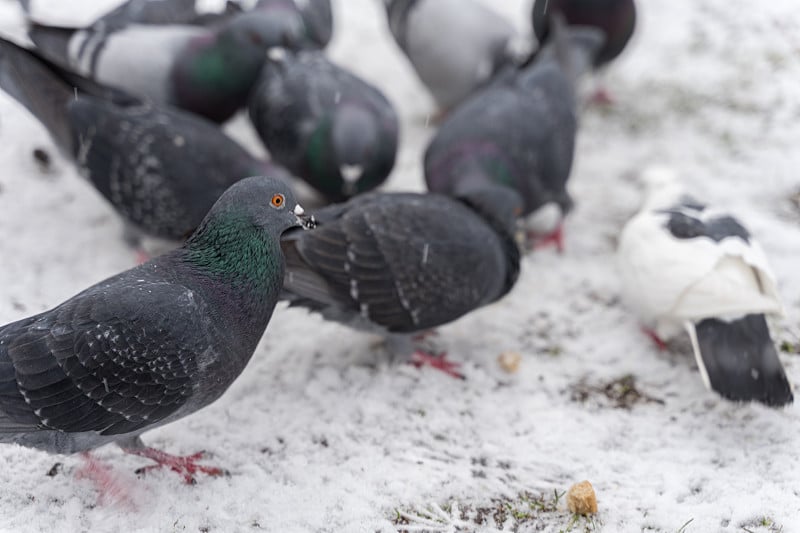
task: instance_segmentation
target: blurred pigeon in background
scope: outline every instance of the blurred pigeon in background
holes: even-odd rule
[[[646,324],[652,337],[660,343],[686,329],[690,336],[698,365],[705,384],[725,398],[736,401],[757,401],[770,406],[781,406],[793,402],[792,391],[770,335],[764,314],[783,313],[775,282],[762,249],[740,222],[729,214],[705,205],[687,195],[671,169],[651,166],[644,174],[647,192],[642,210],[627,223],[621,235],[618,252],[624,295]]]
[[[211,123],[191,114],[163,108],[66,72],[10,42],[0,39],[0,86],[29,110],[47,129],[60,149],[71,159],[122,217],[138,231],[169,239],[183,239],[196,228],[213,204],[230,185],[245,177],[267,173],[288,179],[288,173],[279,167],[254,158]]]
[[[515,189],[524,200],[525,225],[530,238],[542,242],[554,240],[560,251],[563,247],[561,227],[563,217],[572,208],[572,201],[566,190],[566,183],[571,171],[577,126],[575,88],[578,78],[591,64],[603,41],[600,31],[592,28],[567,28],[561,23],[534,63],[521,70],[509,69],[500,74],[490,85],[468,100],[445,119],[427,149],[424,162],[426,182],[430,191],[447,194],[457,193],[462,181],[483,181],[500,184]]]
[[[427,87],[442,112],[449,112],[478,88],[487,83],[493,75],[504,66],[513,63],[517,57],[514,48],[516,42],[516,33],[510,22],[489,8],[473,0],[384,0],[391,32],[399,46],[405,54],[422,82]]]
[[[498,300],[514,286],[519,272],[520,254],[515,240],[516,220],[522,201],[515,192],[505,187],[479,184],[475,189],[465,190],[462,200],[435,194],[399,193],[371,193],[316,211],[314,217],[318,227],[312,232],[287,232],[282,239],[287,265],[283,297],[293,306],[301,306],[321,313],[323,317],[369,332],[383,334],[391,355],[410,357],[416,364],[430,364],[453,375],[456,364],[414,348],[410,336],[453,321],[465,314]]]
[[[276,304],[284,273],[284,262],[279,243],[281,232],[300,223],[301,209],[287,185],[276,179],[256,176],[233,185],[213,207],[195,234],[180,248],[96,284],[49,311],[0,327],[0,442],[20,444],[53,453],[79,453],[113,442],[129,453],[149,458],[182,474],[189,483],[197,471],[218,476],[223,470],[196,464],[201,454],[179,458],[145,446],[139,438],[140,433],[186,416],[217,400],[245,368],[264,332]]]
[[[300,47],[305,29],[301,19],[295,16],[280,17],[272,13],[251,12],[235,15],[212,27],[177,24],[125,24],[119,20],[126,13],[117,11],[110,14],[113,24],[97,23],[85,29],[54,27],[31,21],[28,34],[43,56],[59,65],[104,84],[118,88],[161,104],[169,104],[195,113],[217,122],[224,122],[244,105],[261,69],[266,51],[272,47]]]
[[[282,50],[271,53],[264,67],[259,83],[250,98],[249,113],[251,120],[273,159],[287,168],[331,201],[339,201],[375,188],[385,181],[394,165],[398,144],[398,118],[392,105],[378,89],[328,60],[320,51],[291,52]]]
[[[129,0],[97,21],[107,28],[120,29],[131,24],[186,24],[207,25],[223,23],[232,17],[250,11],[257,11],[282,21],[285,27],[297,27],[300,20],[304,29],[300,42],[303,48],[325,48],[332,38],[333,30],[333,14],[330,0],[259,0],[249,11],[237,1],[227,0],[221,11],[199,11],[196,0]]]
[[[626,46],[632,35],[636,24],[636,11],[634,0],[535,0],[532,11],[532,24],[535,33],[540,42],[546,41],[550,31],[550,17],[552,13],[561,13],[569,25],[596,27],[605,33],[606,43],[594,59],[594,67],[600,67],[607,64],[618,56]],[[611,103],[611,97],[600,87],[591,99],[599,103]]]
[[[333,34],[333,14],[331,0],[259,0],[253,9],[264,11],[269,13],[283,11],[295,11],[300,15],[305,27],[305,38],[312,43],[314,48],[323,49],[329,44]]]

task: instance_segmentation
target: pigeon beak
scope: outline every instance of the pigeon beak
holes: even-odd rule
[[[311,216],[305,214],[305,210],[297,203],[293,211],[297,219],[299,225],[304,229],[312,229],[316,227],[316,223],[315,219],[312,214]]]

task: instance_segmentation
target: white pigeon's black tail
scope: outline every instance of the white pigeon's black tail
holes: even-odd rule
[[[757,401],[770,406],[783,406],[793,402],[793,394],[770,335],[764,314],[751,314],[737,320],[727,321],[714,318],[706,319],[692,325],[687,325],[692,341],[697,361],[707,385],[726,399],[745,402]]]
[[[68,152],[72,151],[72,134],[67,119],[67,104],[75,95],[73,87],[63,79],[35,54],[5,39],[0,39],[0,87],[29,110],[47,129],[60,147]]]

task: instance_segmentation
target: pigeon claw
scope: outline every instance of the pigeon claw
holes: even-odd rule
[[[658,336],[655,330],[649,328],[645,326],[642,326],[641,329],[643,333],[649,337],[658,349],[660,351],[666,351],[668,347],[666,342]]]
[[[589,102],[593,105],[600,107],[607,107],[612,105],[616,102],[614,99],[606,88],[600,85],[589,97]]]
[[[412,355],[410,363],[419,368],[426,366],[439,370],[452,377],[459,379],[464,380],[465,376],[458,371],[460,363],[447,360],[445,351],[438,354],[429,354],[420,350],[416,350]]]
[[[559,224],[557,228],[548,234],[540,235],[530,233],[527,235],[533,249],[540,249],[554,244],[558,253],[563,253],[565,248],[564,245],[564,235],[563,224]]]
[[[216,467],[197,464],[197,461],[203,458],[205,452],[201,451],[187,456],[175,456],[153,448],[142,448],[144,449],[127,450],[133,454],[148,458],[156,462],[156,464],[143,467],[136,470],[136,474],[145,474],[150,471],[166,467],[182,476],[186,484],[196,484],[195,474],[200,473],[215,477],[223,475],[226,473],[223,469]]]

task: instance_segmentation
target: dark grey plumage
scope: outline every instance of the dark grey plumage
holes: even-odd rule
[[[229,189],[214,206],[196,233],[180,248],[96,284],[49,311],[0,327],[0,442],[21,444],[54,453],[70,453],[91,449],[113,441],[130,450],[142,446],[138,437],[142,432],[181,418],[211,403],[223,393],[245,367],[265,329],[277,300],[285,268],[279,242],[280,233],[298,224],[297,205],[291,190],[280,179],[257,177],[243,180]]]
[[[575,91],[576,79],[591,63],[591,58],[603,43],[602,33],[594,29],[567,29],[561,26],[535,63],[521,70],[509,69],[500,74],[492,84],[468,100],[448,116],[427,148],[424,164],[426,181],[430,191],[456,195],[464,180],[474,180],[505,185],[517,191],[524,200],[524,215],[529,215],[529,228],[536,233],[547,233],[555,228],[540,228],[536,213],[548,204],[554,204],[561,210],[559,218],[571,208],[572,202],[566,190],[566,183],[571,170],[577,126]]]
[[[379,90],[346,70],[329,61],[320,51],[292,52],[271,55],[264,67],[259,84],[250,97],[249,110],[250,118],[273,159],[304,180],[331,201],[339,201],[377,187],[387,178],[394,164],[398,140],[398,118],[391,104]]]
[[[313,232],[286,232],[282,241],[287,264],[283,297],[293,305],[320,312],[324,317],[361,329],[387,335],[420,332],[451,322],[465,314],[499,299],[511,289],[518,277],[520,256],[515,240],[515,211],[519,206],[519,199],[510,189],[496,187],[476,192],[462,201],[436,194],[398,193],[371,193],[353,198],[346,203],[327,207],[315,212],[317,227]]]
[[[182,239],[194,230],[214,203],[227,188],[241,178],[267,172],[288,176],[284,170],[256,159],[226,136],[213,124],[190,114],[158,106],[65,72],[8,41],[0,40],[0,86],[32,112],[46,127],[59,147],[70,157],[123,218],[140,231],[163,238]]]

